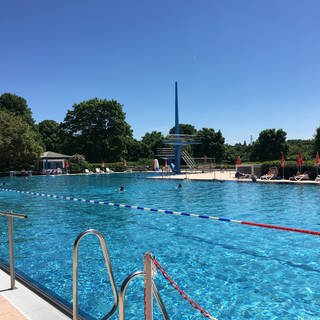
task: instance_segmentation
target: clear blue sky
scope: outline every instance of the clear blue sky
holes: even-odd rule
[[[288,138],[312,138],[320,122],[320,1],[316,0],[192,0],[141,0],[95,1],[71,0],[39,1],[12,0],[2,1],[0,9],[0,94],[7,92],[14,93],[25,98],[37,122],[47,119],[62,121],[73,104],[95,97],[117,100],[123,105],[127,120],[139,140],[144,133],[156,130],[166,133],[174,124],[174,82],[178,80],[179,94],[180,122],[193,124],[198,130],[204,127],[220,129],[227,143],[250,141],[250,136],[256,139],[260,131],[268,128],[285,129]]]

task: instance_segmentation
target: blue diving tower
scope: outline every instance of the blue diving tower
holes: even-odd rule
[[[189,145],[192,144],[199,144],[200,142],[198,141],[196,136],[192,135],[180,134],[179,114],[178,105],[178,85],[176,81],[175,84],[175,134],[172,134],[168,135],[164,142],[165,144],[174,146],[174,166],[173,171],[177,174],[181,173],[181,153],[183,146]],[[191,159],[190,155],[186,155],[186,151],[184,151],[184,158],[186,162],[185,156],[186,156]]]
[[[175,134],[177,138],[179,135],[179,119],[178,100],[178,89],[177,82],[175,82]],[[180,151],[181,146],[180,144],[176,144],[175,147],[175,172],[180,173],[181,154],[181,149]]]

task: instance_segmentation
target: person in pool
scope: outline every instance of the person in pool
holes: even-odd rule
[[[120,192],[124,192],[125,191],[124,186],[120,186],[119,190]]]
[[[181,189],[182,187],[181,183],[179,183],[177,189]]]

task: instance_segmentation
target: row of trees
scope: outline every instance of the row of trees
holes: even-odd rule
[[[201,144],[189,146],[187,151],[194,157],[206,157],[215,158],[216,163],[225,162],[232,165],[239,154],[243,161],[259,162],[279,160],[281,156],[282,151],[285,155],[287,160],[295,161],[297,157],[298,152],[301,152],[306,160],[314,159],[316,152],[320,151],[320,127],[316,131],[314,139],[306,140],[287,140],[285,131],[281,129],[266,129],[260,132],[258,139],[254,142],[250,144],[245,143],[238,143],[234,145],[224,144],[224,138],[220,130],[216,132],[212,129],[204,128],[198,131],[191,124],[180,124],[180,133],[197,135]],[[153,151],[156,152],[156,149],[163,144],[164,136],[159,132],[154,132],[146,134],[149,143],[153,145]],[[174,133],[174,128],[172,128],[169,133]]]
[[[59,123],[53,120],[45,120],[36,124],[32,116],[32,112],[24,98],[6,92],[0,98],[0,171],[22,168],[28,169],[32,167],[39,156],[44,150],[70,154],[83,154],[89,162],[116,162],[124,159],[134,161],[143,158],[151,158],[156,155],[158,149],[165,146],[165,137],[161,132],[155,131],[145,134],[140,141],[134,139],[131,127],[126,121],[125,113],[121,104],[115,100],[93,99],[76,104],[67,112],[63,122]],[[233,146],[225,144],[225,140],[220,130],[216,131],[211,128],[204,128],[197,130],[192,124],[180,124],[180,134],[196,135],[201,143],[187,147],[192,156],[197,158],[204,157],[215,158],[217,163],[224,161],[233,164],[238,154],[245,160],[262,161],[279,159],[280,152],[284,152],[289,157],[295,157],[298,151],[303,152],[306,158],[312,158],[315,152],[320,149],[320,128],[317,129],[313,140],[286,140],[286,134],[283,130],[267,129],[260,132],[258,139],[252,144],[240,143]],[[168,133],[174,133],[174,127]]]

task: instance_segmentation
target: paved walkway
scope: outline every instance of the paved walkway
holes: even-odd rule
[[[27,318],[20,312],[5,298],[1,295],[0,296],[0,320],[27,320]]]
[[[16,282],[16,289],[10,291],[10,277],[0,269],[0,320],[67,320],[71,319],[62,313],[17,281]]]
[[[220,181],[227,181],[248,182],[252,182],[251,178],[247,179],[241,178],[235,178],[236,170],[215,170],[215,171],[203,173],[198,172],[196,173],[185,172],[181,174],[176,175],[169,173],[162,173],[160,172],[158,176],[153,176],[149,178],[162,179],[169,179],[182,180],[186,179],[190,180],[207,181],[219,180]],[[297,184],[314,184],[320,186],[320,182],[313,181],[309,180],[294,181],[281,179],[282,180],[265,180],[257,179],[257,183],[274,183]]]
[[[236,171],[234,170],[227,170],[223,171],[217,170],[215,171],[202,173],[200,172],[190,173],[192,172],[182,172],[184,173],[174,175],[170,173],[159,173],[159,176],[155,176],[151,178],[154,178],[175,179],[182,180],[186,179],[193,180],[215,180],[213,179],[220,180],[236,180],[235,175]]]

